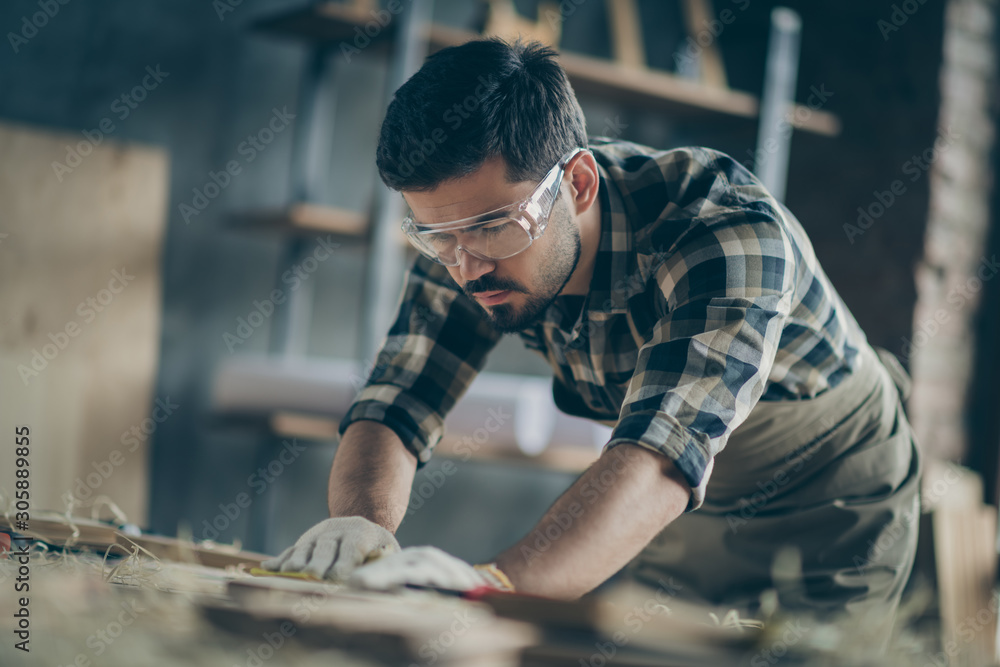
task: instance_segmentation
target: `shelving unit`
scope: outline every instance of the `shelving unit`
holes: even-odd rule
[[[755,120],[759,112],[759,99],[752,94],[684,79],[666,72],[651,69],[622,66],[612,61],[564,51],[559,58],[576,92],[588,95],[603,96],[623,104],[667,112],[680,119],[697,119],[702,122],[725,116]],[[793,114],[792,125],[797,129],[824,136],[837,136],[840,131],[840,121],[834,114],[818,110],[808,109],[809,113]],[[461,44],[482,36],[473,32],[433,24],[428,30],[428,40],[433,50]],[[796,105],[795,110],[807,110],[800,105]]]
[[[302,234],[311,235],[323,233],[330,233],[349,239],[367,239],[369,228],[367,216],[357,212],[339,208],[307,203],[298,203],[285,208],[257,209],[233,212],[229,216],[231,226],[240,229],[263,229],[276,230],[293,234]]]
[[[694,81],[660,70],[621,65],[613,61],[571,52],[562,52],[560,61],[576,91],[581,94],[613,99],[620,104],[664,112],[679,120],[696,120],[701,123],[726,118],[757,120],[760,110],[760,98],[750,93]],[[328,0],[267,17],[252,24],[255,31],[308,43],[312,48],[333,49],[346,40],[350,42],[358,36],[358,29],[370,43],[364,47],[381,53],[390,51],[393,40],[398,38],[397,22],[393,20],[381,27],[369,12],[356,10],[352,4]],[[289,231],[341,232],[347,236],[367,236],[361,229],[367,227],[363,215],[305,203],[290,208],[286,215],[275,211],[246,211],[239,217],[256,226],[267,224]],[[822,136],[835,137],[840,133],[841,125],[838,116],[829,112],[795,105],[790,122],[795,129]],[[472,31],[431,23],[423,31],[430,51],[462,44],[483,35]],[[379,26],[374,36],[365,31],[365,27]]]
[[[350,3],[325,1],[294,9],[259,20],[251,25],[251,29],[297,40],[326,45],[335,44],[354,38],[356,34],[356,28],[363,30],[373,19],[369,7],[359,6]],[[387,50],[397,35],[396,21],[390,21],[386,26],[379,26],[380,30],[376,35],[365,35],[375,47]]]

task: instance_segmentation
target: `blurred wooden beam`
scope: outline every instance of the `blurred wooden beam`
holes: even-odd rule
[[[712,87],[728,88],[728,84],[723,59],[714,33],[711,40],[707,45],[703,45],[699,39],[699,34],[705,31],[715,15],[713,9],[711,0],[684,0],[685,18],[689,36],[700,47],[699,56],[699,68],[702,82]]]
[[[614,58],[617,63],[625,67],[644,69],[646,65],[645,50],[638,8],[635,0],[606,0],[606,4],[611,30]]]
[[[725,117],[735,119],[756,119],[759,112],[759,99],[751,94],[726,88],[714,87],[682,78],[664,71],[624,67],[610,60],[573,53],[564,52],[558,57],[576,92],[602,97],[620,104],[637,106],[647,110],[662,111],[677,119],[689,120],[704,124],[712,115],[716,121]],[[841,125],[839,118],[831,113],[796,105],[789,120],[793,127],[819,135],[834,137],[840,133]],[[461,44],[473,39],[480,39],[481,35],[468,31],[434,24],[429,30],[429,38],[432,50]]]

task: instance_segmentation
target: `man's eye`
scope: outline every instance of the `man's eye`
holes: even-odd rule
[[[503,221],[489,224],[479,228],[477,231],[487,236],[500,234],[505,231],[510,223],[510,221]]]
[[[445,245],[450,243],[454,240],[454,236],[450,234],[442,233],[436,233],[428,236],[428,240],[432,243],[439,245]]]

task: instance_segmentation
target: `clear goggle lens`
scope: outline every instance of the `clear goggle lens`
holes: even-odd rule
[[[505,259],[526,250],[544,231],[554,203],[559,193],[565,166],[577,154],[586,149],[576,148],[564,156],[546,175],[528,198],[519,203],[470,218],[440,224],[419,224],[409,214],[401,226],[413,246],[429,258],[448,267],[460,265],[459,250],[487,261]]]
[[[503,218],[476,225],[450,230],[437,229],[416,231],[408,235],[412,243],[422,252],[432,259],[448,266],[456,266],[460,263],[458,255],[459,249],[481,259],[498,260],[507,258],[525,250],[532,243],[532,237],[526,222],[511,218]]]

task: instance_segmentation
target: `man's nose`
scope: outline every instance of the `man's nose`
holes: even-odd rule
[[[472,255],[463,249],[457,250],[460,263],[458,268],[463,282],[469,282],[477,279],[481,276],[492,271],[495,267],[495,262],[478,258]]]

